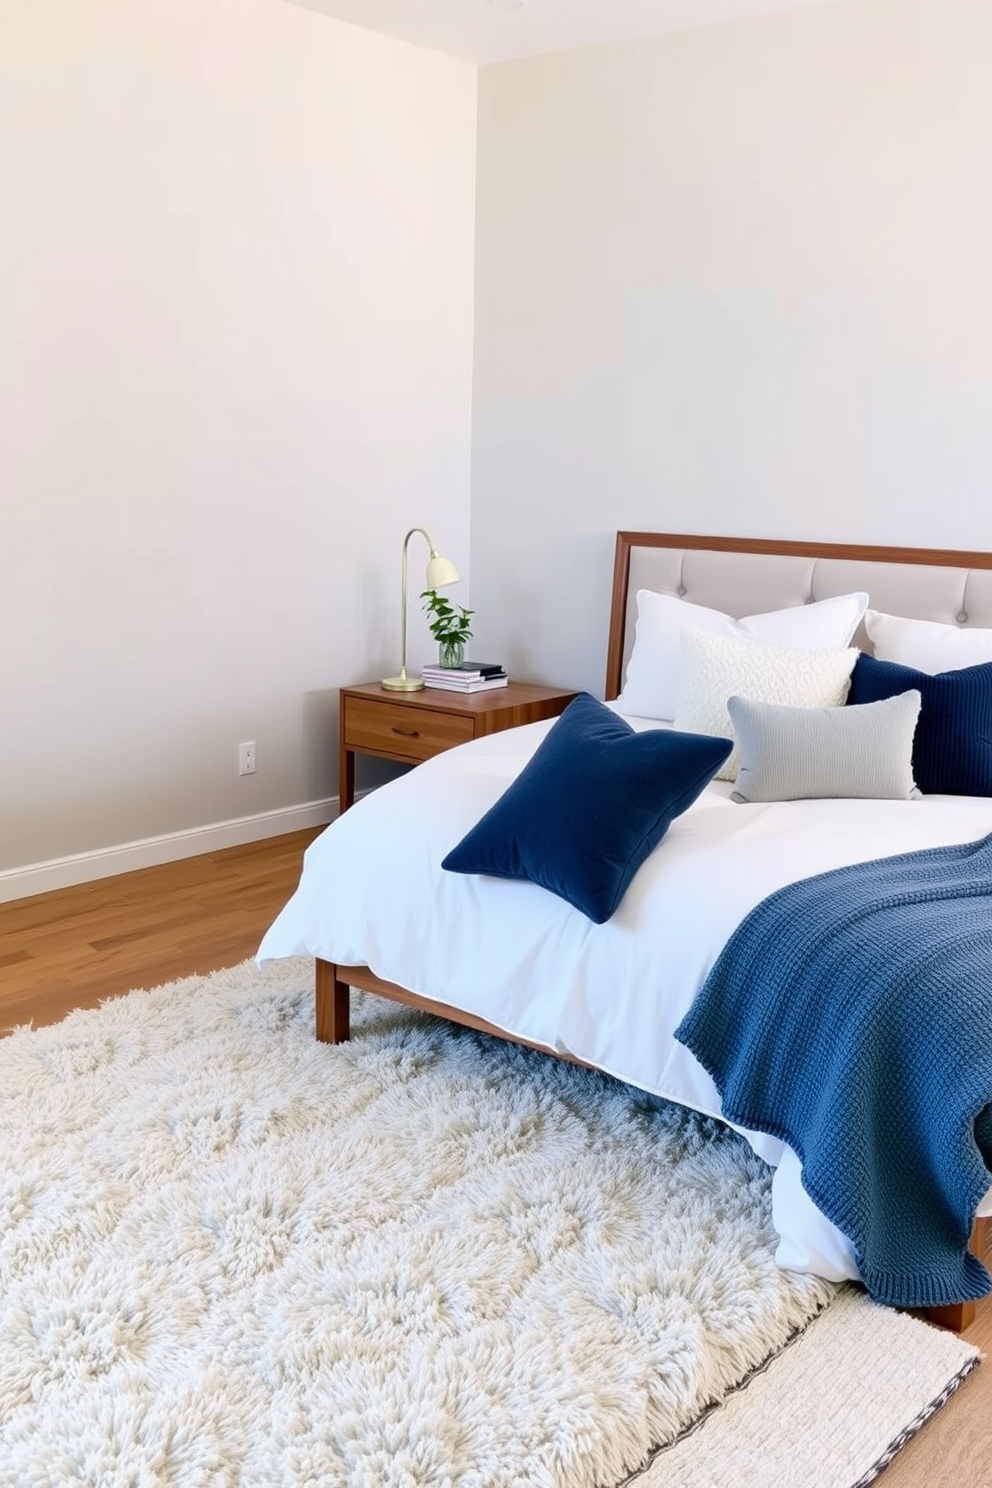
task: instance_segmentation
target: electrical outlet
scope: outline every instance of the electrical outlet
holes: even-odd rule
[[[239,744],[239,775],[248,775],[256,772],[256,746],[254,741],[250,741]]]

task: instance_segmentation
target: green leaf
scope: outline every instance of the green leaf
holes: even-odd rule
[[[455,606],[444,596],[433,590],[424,590],[420,596],[424,602],[424,610],[428,614],[430,631],[438,643],[447,642],[466,642],[473,634],[469,622],[473,611],[461,606]]]

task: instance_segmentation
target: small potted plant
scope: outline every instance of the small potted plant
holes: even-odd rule
[[[465,643],[473,635],[469,622],[474,611],[453,604],[434,589],[423,591],[420,597],[424,602],[424,608],[429,618],[429,627],[439,647],[439,664],[444,667],[459,667],[464,658]]]

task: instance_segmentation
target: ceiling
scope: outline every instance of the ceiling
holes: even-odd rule
[[[514,0],[288,0],[333,18],[481,64],[684,29],[730,20],[802,8],[825,0],[525,0],[521,6]]]

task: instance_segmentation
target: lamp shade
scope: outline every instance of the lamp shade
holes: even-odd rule
[[[426,589],[437,589],[458,582],[460,576],[452,562],[435,551],[431,551],[426,572]]]

